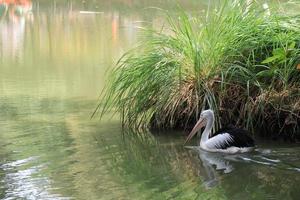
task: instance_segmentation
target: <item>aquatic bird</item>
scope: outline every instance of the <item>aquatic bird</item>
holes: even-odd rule
[[[215,133],[210,137],[212,129],[214,122],[214,112],[211,110],[204,110],[201,114],[199,119],[194,127],[188,136],[184,144],[186,144],[201,128],[205,126],[205,128],[202,134],[199,145],[201,149],[210,152],[215,152],[232,153],[230,154],[237,153],[241,153],[248,152],[254,149],[255,144],[253,139],[249,135],[249,131],[242,129],[233,127],[229,127],[221,129]]]

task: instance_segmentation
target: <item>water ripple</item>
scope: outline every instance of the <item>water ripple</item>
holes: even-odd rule
[[[43,164],[27,167],[32,164],[39,159],[36,155],[35,157],[29,157],[24,159],[18,160],[4,164],[0,168],[4,173],[5,175],[2,181],[3,187],[1,188],[5,188],[5,195],[4,199],[7,200],[19,198],[22,199],[55,199],[59,200],[64,199],[71,199],[59,196],[61,195],[50,193],[51,186],[51,181],[47,177],[41,176],[41,171],[47,166]]]

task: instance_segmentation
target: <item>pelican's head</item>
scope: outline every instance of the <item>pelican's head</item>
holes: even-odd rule
[[[205,110],[201,112],[200,117],[200,118],[197,122],[196,124],[188,136],[184,143],[184,146],[195,134],[196,136],[196,134],[202,127],[206,126],[207,122],[207,121],[212,119],[214,114],[213,115],[213,111],[209,109],[210,110]]]

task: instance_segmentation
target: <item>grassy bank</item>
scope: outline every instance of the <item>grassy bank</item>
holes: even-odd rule
[[[182,11],[178,17],[167,17],[168,23],[159,30],[148,30],[144,32],[140,45],[125,54],[110,74],[110,80],[97,109],[101,115],[114,108],[121,113],[123,126],[137,128],[185,128],[194,124],[202,109],[207,108],[213,109],[216,114],[216,129],[228,123],[251,129],[259,128],[267,131],[262,132],[273,137],[284,136],[294,139],[300,136],[300,111],[300,15],[287,16],[284,10],[278,5],[273,8],[254,3],[250,4],[234,1],[227,1],[213,8],[209,8],[204,15],[193,17]]]

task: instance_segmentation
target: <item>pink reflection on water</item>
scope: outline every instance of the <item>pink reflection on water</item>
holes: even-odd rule
[[[0,18],[1,19],[0,24],[0,48],[1,58],[9,57],[14,59],[13,60],[18,62],[22,58],[23,54],[24,39],[25,29],[25,18],[32,8],[32,2],[28,0],[0,0],[0,5],[1,9]]]
[[[119,17],[118,13],[114,13],[112,17],[111,28],[112,26],[112,39],[113,43],[116,43],[118,38],[118,33],[119,21]]]

